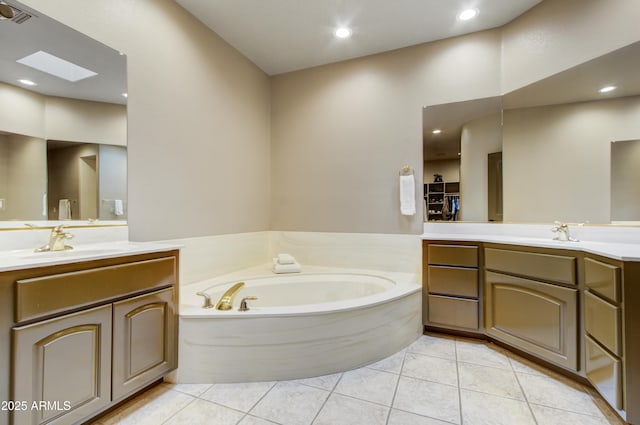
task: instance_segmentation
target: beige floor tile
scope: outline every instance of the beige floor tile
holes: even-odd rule
[[[248,415],[243,419],[243,420],[238,423],[238,425],[273,425],[277,423],[269,421],[268,421],[264,419],[255,417]],[[214,425],[216,424],[212,424],[210,425]]]
[[[526,402],[467,390],[461,390],[462,421],[466,425],[535,425],[536,423]]]
[[[155,425],[163,423],[190,403],[194,402],[196,399],[189,395],[175,391],[161,385],[144,393],[100,420],[103,425]]]
[[[524,400],[524,396],[514,372],[510,369],[503,369],[469,363],[459,362],[458,367],[460,384],[460,388],[505,397],[521,400]]]
[[[313,422],[313,425],[385,425],[389,410],[389,408],[375,404],[334,393],[329,398]]]
[[[406,350],[403,350],[395,354],[377,362],[366,366],[372,369],[380,370],[392,373],[400,374],[405,356]]]
[[[441,421],[436,419],[430,418],[399,410],[395,409],[391,409],[387,425],[450,425],[450,423]]]
[[[399,382],[395,398],[393,404],[394,408],[424,416],[457,424],[460,424],[460,415],[458,389],[455,387],[408,377],[401,376]]]
[[[371,369],[365,367],[350,371],[344,373],[341,379],[338,383],[334,391],[336,393],[387,406],[391,405],[399,377],[398,375],[387,372]]]
[[[456,340],[456,356],[458,361],[475,364],[500,368],[511,369],[511,365],[508,358],[502,349],[493,344],[459,339],[460,340]]]
[[[236,425],[245,414],[242,412],[235,410],[207,401],[199,399],[188,405],[173,416],[168,421],[163,423],[163,425],[181,425],[185,424],[194,425],[205,425],[209,424],[224,425]]]
[[[197,397],[204,393],[214,385],[212,384],[179,384],[163,383],[162,385],[167,387],[167,388]]]
[[[406,349],[408,353],[416,353],[448,359],[455,359],[455,339],[429,335],[423,335],[410,345]]]
[[[254,416],[270,420],[285,425],[305,425],[310,424],[328,397],[330,393],[327,391],[292,382],[279,382],[274,387],[250,412]]]
[[[440,383],[454,386],[458,386],[458,379],[457,366],[454,358],[450,359],[446,359],[414,353],[407,353],[401,375]]]
[[[590,416],[549,407],[531,404],[531,408],[538,423],[542,425],[609,425],[609,422],[603,417]]]
[[[317,377],[307,378],[295,380],[290,382],[294,382],[326,390],[331,392],[335,387],[335,386],[342,375],[342,373],[338,373],[336,374],[326,375]]]
[[[516,373],[519,381],[523,389],[528,402],[534,404],[580,413],[596,416],[603,416],[600,410],[587,392],[583,390],[579,384],[573,383],[569,384],[549,377],[520,373]]]
[[[275,385],[275,382],[259,382],[257,383],[218,384],[216,384],[199,396],[200,398],[226,406],[240,411],[247,412]]]

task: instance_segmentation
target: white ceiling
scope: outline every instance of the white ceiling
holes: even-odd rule
[[[515,18],[543,0],[174,0],[247,57],[269,75],[273,75],[377,53],[501,26]],[[340,40],[333,37],[333,30],[344,25],[351,27],[353,31],[352,38]],[[463,10],[470,7],[477,9],[479,13],[475,19],[468,21],[457,21],[457,15]]]

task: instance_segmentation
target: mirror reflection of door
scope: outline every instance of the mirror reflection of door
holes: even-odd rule
[[[98,184],[97,161],[96,155],[80,157],[78,162],[79,168],[79,198],[78,202],[79,210],[79,219],[98,218]]]
[[[503,184],[502,161],[502,151],[488,154],[488,221],[503,221]]]
[[[90,219],[113,220],[126,220],[126,147],[113,145],[47,140],[48,220],[86,220]]]

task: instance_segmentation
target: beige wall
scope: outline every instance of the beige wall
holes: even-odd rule
[[[1,140],[5,145],[1,152],[3,157],[2,164],[5,171],[0,171],[0,179],[6,179],[0,188],[4,186],[0,198],[5,198],[5,209],[0,212],[0,220],[10,219],[33,220],[47,219],[42,214],[43,207],[42,202],[43,194],[47,191],[46,160],[46,142],[41,138],[11,134],[3,136]]]
[[[611,219],[615,221],[640,221],[640,140],[613,141],[611,147]]]
[[[54,97],[47,97],[45,113],[45,133],[47,139],[126,146],[127,142],[127,123],[126,106],[122,105]]]
[[[487,31],[470,36],[446,40],[359,59],[277,76],[272,79],[272,230],[392,233],[422,233],[421,202],[414,217],[400,215],[398,199],[398,172],[405,163],[416,169],[416,182],[422,182],[422,107],[428,105],[496,95],[499,91],[499,62],[500,40],[498,31]],[[422,199],[422,187],[416,186],[416,199]]]
[[[451,159],[447,160],[442,160],[424,161],[424,170],[423,183],[432,183],[434,178],[432,174],[441,174],[445,182],[460,182],[460,159]]]
[[[10,85],[0,82],[0,131],[19,134],[28,135],[35,137],[45,138],[45,97],[29,91]]]
[[[605,223],[610,222],[610,145],[612,141],[635,139],[640,135],[640,95],[618,99],[519,109],[505,111],[503,133],[504,209],[504,221],[555,221]]]
[[[526,85],[636,41],[640,40],[640,25],[638,25],[638,0],[546,0],[507,25],[502,29],[503,45],[503,66],[502,75],[503,93]]]
[[[28,5],[73,28],[126,54],[128,71],[128,174],[130,239],[135,240],[152,240],[265,230],[269,229],[270,105],[269,79],[264,73],[173,1],[141,0],[56,0],[24,0]]]
[[[109,144],[125,146],[127,142],[127,113],[126,106],[122,105],[46,96],[0,82],[0,131],[25,135],[51,140],[58,140]]]
[[[466,123],[463,127],[461,138],[460,187],[461,199],[460,220],[469,221],[488,221],[488,154],[502,151],[502,132],[501,113],[496,114]]]

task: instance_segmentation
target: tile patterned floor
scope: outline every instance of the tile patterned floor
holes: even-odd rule
[[[468,425],[556,425],[589,425],[624,424],[608,408],[594,391],[489,343],[468,339],[431,334],[423,336],[407,348],[381,361],[362,368],[338,374],[291,381],[230,384],[163,384],[153,388],[97,421],[95,425],[174,425],[178,424],[253,425],[433,425],[459,424]]]

